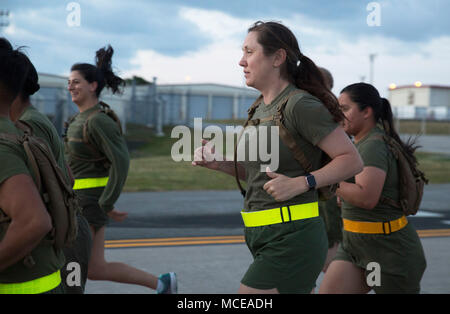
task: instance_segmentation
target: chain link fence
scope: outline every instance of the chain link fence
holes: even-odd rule
[[[142,125],[153,128],[157,135],[162,135],[164,126],[181,124],[191,126],[194,118],[201,118],[209,120],[222,120],[243,119],[247,118],[247,110],[257,97],[259,92],[251,89],[213,84],[156,85],[156,77],[153,82],[143,85],[138,85],[135,80],[124,88],[122,93],[114,95],[106,89],[102,93],[100,99],[112,107],[120,119],[125,133],[127,123]],[[72,102],[70,94],[66,88],[67,78],[59,76],[40,74],[40,81],[41,89],[30,98],[32,104],[41,112],[47,115],[51,120],[60,134],[64,133],[64,122],[78,112],[77,106]]]
[[[127,123],[142,125],[153,128],[157,135],[163,135],[163,126],[185,125],[193,127],[193,118],[200,118],[210,121],[220,121],[224,122],[236,119],[247,119],[247,110],[260,93],[255,90],[246,88],[214,84],[195,84],[157,85],[155,77],[151,83],[139,86],[135,81],[125,87],[122,94],[113,95],[106,89],[101,95],[101,100],[110,105],[120,118],[125,133]],[[60,134],[64,131],[64,123],[70,117],[78,112],[76,105],[71,101],[71,97],[66,87],[67,78],[43,74],[40,78],[41,89],[31,97],[32,104],[40,111],[46,114],[52,121]],[[416,134],[445,134],[450,135],[450,107],[416,107],[410,106],[406,108],[393,106],[393,113],[395,118],[397,130],[401,133]]]

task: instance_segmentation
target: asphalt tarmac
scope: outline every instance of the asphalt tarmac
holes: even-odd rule
[[[177,272],[179,280],[179,294],[229,294],[236,293],[241,279],[252,259],[242,237],[243,228],[239,212],[242,205],[242,198],[238,191],[191,191],[189,192],[163,192],[123,193],[117,202],[116,207],[129,213],[128,219],[121,223],[112,223],[107,227],[105,256],[108,261],[120,261],[157,275],[161,273],[172,271]],[[425,252],[428,265],[422,281],[422,293],[450,293],[450,184],[427,185],[420,212],[415,216],[409,216],[409,220],[418,230]],[[87,281],[86,293],[126,294],[131,293],[155,293],[145,287],[100,281]],[[322,274],[317,282],[318,287],[322,279]]]
[[[110,223],[106,230],[106,243],[105,256],[108,261],[120,261],[157,275],[164,272],[174,271],[178,274],[180,294],[219,294],[224,295],[236,293],[241,279],[253,259],[243,240],[243,227],[240,212],[242,205],[242,196],[236,191],[199,191],[122,193],[115,207],[129,213],[127,220],[121,223]],[[410,223],[414,225],[420,236],[427,260],[427,267],[421,283],[421,293],[450,293],[450,184],[427,185],[418,215],[408,217]],[[155,292],[144,287],[103,281],[87,281],[86,294],[146,294]],[[417,143],[422,146],[418,151],[437,152],[450,155],[450,136],[421,136]],[[322,273],[316,282],[318,287],[323,277]]]

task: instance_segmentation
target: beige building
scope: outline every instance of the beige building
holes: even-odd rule
[[[417,81],[414,85],[397,86],[391,85],[389,89],[389,100],[393,108],[394,113],[398,118],[413,119],[420,119],[425,118],[443,120],[450,119],[450,86],[430,85],[424,85]]]

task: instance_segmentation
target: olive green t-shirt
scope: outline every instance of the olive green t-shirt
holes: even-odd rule
[[[43,240],[39,245],[32,250],[31,255],[36,265],[30,268],[26,267],[22,260],[0,272],[0,283],[11,283],[28,281],[48,275],[60,269],[64,263],[64,256],[61,250],[56,251],[50,243]],[[0,140],[0,172],[0,185],[9,178],[17,175],[24,174],[32,176],[28,162],[23,146]],[[22,134],[9,119],[0,116],[0,133],[4,133],[20,135]],[[0,241],[2,240],[7,231],[7,225],[4,224],[0,226]]]
[[[381,195],[390,198],[394,200],[398,200],[399,196],[398,186],[399,182],[398,177],[397,162],[382,138],[385,133],[379,126],[376,126],[362,139],[355,145],[363,161],[365,167],[375,167],[381,169],[386,173],[386,177]],[[401,210],[388,205],[379,203],[371,210],[360,208],[349,203],[343,200],[342,209],[342,217],[347,219],[361,221],[380,221],[393,220],[401,217],[403,214]]]
[[[68,174],[64,158],[64,149],[61,137],[58,134],[52,122],[48,118],[47,116],[40,112],[33,106],[28,106],[21,115],[19,119],[25,122],[32,127],[33,133],[36,137],[42,138],[49,146],[58,165],[62,170],[68,178]]]
[[[85,159],[92,159],[96,158],[95,154],[86,143],[71,141],[66,141],[65,148],[66,159],[73,173],[75,179],[86,178],[90,178],[109,177],[106,187],[77,190],[77,193],[80,197],[82,205],[98,203],[105,212],[108,212],[114,208],[114,204],[118,198],[126,181],[129,167],[129,155],[127,146],[124,138],[121,133],[118,125],[112,118],[103,113],[97,113],[88,121],[88,134],[91,144],[94,145],[101,154],[106,157],[110,165],[106,165],[105,161],[91,162],[78,159],[73,156],[74,154]],[[97,105],[77,115],[69,126],[66,135],[67,139],[74,138],[83,139],[83,127],[86,120],[93,111],[102,109],[98,103]]]
[[[247,127],[238,145],[238,161],[244,166],[246,174],[247,190],[244,205],[244,211],[253,211],[274,208],[282,206],[307,203],[318,201],[317,190],[309,191],[283,202],[278,202],[262,188],[265,183],[271,180],[265,172],[265,165],[278,165],[277,169],[270,168],[274,172],[291,177],[298,177],[306,174],[306,172],[294,157],[291,151],[282,141],[277,135],[275,120],[263,122],[255,127],[251,126]],[[284,110],[284,124],[299,146],[312,163],[313,170],[317,170],[320,165],[322,151],[316,145],[338,126],[327,109],[318,99],[307,92],[303,92],[295,95],[290,98]],[[274,115],[277,110],[277,105],[292,91],[297,88],[290,83],[270,104],[264,104],[263,99],[251,119],[261,119]],[[273,151],[278,150],[278,156],[270,150],[273,145]],[[275,144],[278,137],[278,145]],[[261,151],[268,154],[260,154]],[[267,158],[270,154],[271,158]]]

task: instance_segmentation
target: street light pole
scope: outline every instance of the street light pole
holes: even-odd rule
[[[9,15],[9,11],[8,10],[4,10],[0,9],[0,31],[2,27],[6,27],[9,26],[9,22],[7,21],[3,21],[3,18],[5,15],[6,19]]]
[[[373,85],[374,75],[374,60],[377,55],[373,53],[371,54],[369,54],[370,66],[369,83]]]

